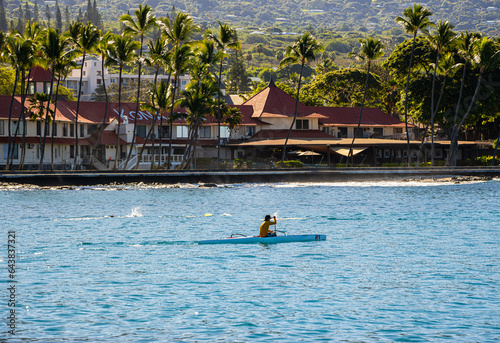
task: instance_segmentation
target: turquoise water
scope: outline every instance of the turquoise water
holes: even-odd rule
[[[0,198],[4,212],[1,262],[3,285],[0,316],[7,318],[7,230],[16,231],[17,259],[17,323],[15,336],[9,335],[3,319],[0,337],[37,342],[67,342],[98,341],[121,342],[295,342],[299,341],[366,342],[497,342],[500,337],[500,180],[478,183],[447,184],[410,182],[258,185],[249,184],[202,188],[186,185],[176,188],[135,185],[120,187],[84,187],[72,190],[13,187],[0,187]],[[255,234],[265,214],[278,214],[277,229],[290,233],[319,233],[328,235],[328,241],[264,245],[196,245],[195,240],[227,237],[231,233]]]

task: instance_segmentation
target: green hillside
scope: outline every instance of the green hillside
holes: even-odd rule
[[[148,0],[147,3],[154,8],[156,16],[165,16],[171,11],[172,6],[195,17],[197,22],[205,26],[210,26],[218,20],[229,23],[233,27],[251,28],[255,31],[264,31],[271,28],[276,32],[301,32],[308,26],[315,29],[327,28],[339,31],[347,31],[354,30],[381,33],[396,26],[394,18],[412,3],[410,2],[383,0],[370,1],[362,0],[351,1],[331,0],[311,0],[307,1],[291,0],[266,1],[262,0],[247,1],[221,0]],[[425,4],[434,14],[432,20],[436,22],[441,19],[449,20],[460,30],[477,30],[493,36],[500,32],[500,0],[477,0],[467,1],[449,0],[439,1],[433,0]],[[137,0],[96,0],[97,6],[106,26],[110,28],[115,26],[120,15],[137,8]],[[63,14],[66,7],[72,20],[77,18],[79,11],[85,13],[88,1],[60,0],[59,5]],[[27,1],[32,12],[36,2],[41,20],[46,20],[46,5],[52,12],[52,21],[55,17],[55,1],[36,1]],[[17,20],[19,5],[25,7],[26,2],[15,0],[4,0],[8,19]]]

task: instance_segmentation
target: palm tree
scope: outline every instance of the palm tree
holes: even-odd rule
[[[144,37],[147,31],[148,31],[157,25],[156,19],[152,13],[153,9],[149,5],[142,6],[140,3],[138,9],[134,12],[135,16],[135,21],[129,14],[121,15],[120,20],[125,26],[124,35],[138,35],[140,39],[140,49],[138,59],[138,85],[136,101],[136,108],[134,120],[133,134],[132,138],[131,147],[126,160],[124,168],[126,168],[131,156],[135,142],[136,136],[137,121],[139,110],[140,97],[141,75],[142,60]]]
[[[169,141],[167,169],[170,169],[172,138],[173,118],[175,117],[174,112],[174,104],[176,93],[178,86],[179,76],[186,72],[193,54],[189,45],[184,44],[200,29],[186,13],[179,12],[172,19],[168,17],[160,19],[159,25],[162,29],[162,33],[173,47],[169,55],[170,65],[170,70],[174,77],[173,82],[174,88],[172,92],[172,101],[169,119]]]
[[[354,166],[354,155],[353,150],[356,134],[360,129],[361,122],[362,118],[362,114],[368,88],[368,83],[370,75],[370,70],[372,62],[382,57],[384,53],[383,50],[384,46],[380,40],[371,38],[367,38],[365,39],[360,39],[361,47],[359,53],[354,54],[356,59],[367,62],[367,73],[365,83],[363,98],[361,105],[357,128],[353,136],[349,153],[352,159],[352,163]],[[349,155],[347,158],[346,167],[349,163]]]
[[[417,167],[419,166],[420,158],[420,151],[422,151],[423,146],[427,132],[428,126],[431,128],[431,166],[434,166],[434,119],[439,107],[439,101],[435,106],[434,96],[435,98],[435,87],[437,71],[439,67],[441,55],[445,50],[449,48],[456,36],[456,35],[453,31],[454,26],[447,21],[440,21],[434,34],[428,37],[429,42],[434,49],[436,53],[431,91],[431,116],[430,123],[425,128],[417,160]],[[441,99],[441,95],[439,99]]]
[[[153,87],[151,94],[151,104],[142,104],[141,109],[148,111],[153,114],[153,119],[152,128],[149,132],[147,136],[145,141],[146,142],[150,135],[153,130],[156,121],[158,116],[162,118],[166,112],[168,107],[171,102],[171,94],[172,90],[168,83],[161,81],[158,87]],[[151,169],[155,168],[154,167],[154,137],[152,140],[152,150]],[[141,149],[140,154],[141,156],[145,147],[145,142],[144,144]],[[161,157],[161,150],[160,155]]]
[[[51,82],[48,97],[48,102],[46,110],[44,134],[43,141],[40,148],[40,156],[39,169],[43,171],[43,164],[47,132],[49,127],[48,124],[56,118],[49,118],[50,106],[50,101],[52,100],[54,80],[55,79],[56,67],[57,62],[61,59],[70,43],[68,38],[63,38],[55,29],[47,29],[47,32],[41,46],[42,51],[45,59],[50,62]]]
[[[60,59],[56,61],[55,70],[57,73],[57,83],[55,96],[54,109],[54,113],[57,111],[58,97],[60,87],[60,83],[62,79],[66,79],[71,69],[76,68],[76,62],[74,61],[74,57],[76,53],[72,50],[68,50],[60,58]],[[51,172],[54,168],[54,141],[56,126],[56,121],[54,120],[52,121],[51,144]]]
[[[405,30],[408,33],[413,34],[413,41],[405,89],[405,125],[407,140],[408,168],[411,166],[410,143],[410,137],[408,129],[408,91],[414,52],[416,41],[416,37],[419,31],[426,32],[428,27],[434,24],[428,19],[432,15],[431,11],[425,8],[422,5],[414,3],[413,7],[406,8],[403,13],[403,17],[398,16],[396,20]]]
[[[208,36],[216,43],[218,51],[222,54],[219,56],[220,60],[218,78],[218,83],[219,89],[221,89],[222,79],[222,75],[223,63],[224,59],[227,55],[226,49],[240,49],[240,42],[235,40],[236,38],[236,32],[232,29],[225,23],[223,24],[218,20],[219,28],[219,33],[218,37],[212,34]],[[221,115],[221,101],[220,97],[221,93],[218,91],[218,97],[217,102],[218,106],[217,119],[218,124],[217,145],[218,149],[217,156],[217,166],[220,167],[220,137]]]
[[[97,141],[94,149],[92,154],[90,166],[92,168],[96,153],[101,141],[103,132],[106,124],[107,115],[108,111],[108,104],[109,100],[105,80],[105,66],[109,53],[109,47],[112,43],[112,39],[113,35],[110,31],[105,34],[100,36],[100,39],[96,47],[96,52],[100,55],[101,61],[101,78],[104,92],[105,96],[105,110],[102,123]]]
[[[114,165],[113,169],[116,170],[120,151],[120,135],[121,111],[122,74],[124,65],[135,59],[136,55],[135,51],[139,48],[140,43],[133,40],[131,36],[115,35],[109,46],[107,65],[119,65],[118,94],[118,98],[117,137],[117,141]]]
[[[475,41],[474,46],[473,53],[471,57],[471,60],[478,69],[479,71],[478,79],[474,93],[466,112],[463,116],[459,124],[454,126],[450,146],[450,154],[447,163],[448,166],[455,166],[457,157],[458,147],[458,134],[462,126],[469,115],[475,103],[481,85],[483,73],[488,70],[497,68],[500,61],[500,49],[499,44],[488,38],[482,38]]]
[[[214,95],[220,91],[215,81],[211,79],[204,79],[197,82],[195,81],[191,83],[183,93],[183,97],[178,102],[178,106],[187,109],[186,123],[188,124],[189,128],[188,138],[182,164],[181,165],[181,169],[189,168],[192,160],[195,156],[195,153],[199,131],[202,125],[206,120],[206,116],[210,115],[214,112],[216,104],[214,101]]]
[[[3,52],[3,56],[15,71],[14,85],[9,109],[8,124],[8,151],[6,163],[6,168],[9,168],[15,143],[15,137],[13,142],[12,139],[12,133],[11,129],[12,115],[12,110],[16,92],[18,88],[18,82],[21,77],[21,94],[24,89],[24,72],[28,66],[33,53],[33,48],[30,42],[24,39],[21,35],[16,34],[5,37],[5,51]],[[19,128],[19,121],[17,126]],[[17,135],[17,129],[16,131],[16,137]]]
[[[280,63],[280,67],[281,67],[290,63],[295,63],[299,62],[301,66],[297,88],[295,106],[293,119],[287,135],[283,149],[282,161],[281,162],[283,167],[286,154],[286,149],[288,141],[290,135],[296,120],[302,76],[305,63],[309,61],[315,61],[317,54],[323,50],[322,45],[316,41],[315,37],[308,32],[307,32],[292,45],[287,47],[285,53],[285,58]]]
[[[75,147],[74,164],[73,168],[76,170],[77,168],[79,152],[78,145],[78,137],[79,133],[78,126],[79,113],[83,75],[83,69],[85,65],[85,59],[87,55],[93,52],[99,40],[100,32],[93,24],[89,22],[84,26],[80,22],[76,22],[70,25],[68,35],[75,50],[82,55],[82,62],[80,72],[80,76],[77,100],[77,106],[75,116]]]
[[[159,37],[154,41],[150,41],[148,45],[149,51],[149,58],[146,60],[147,64],[155,68],[155,74],[153,86],[153,90],[151,92],[151,104],[154,106],[157,87],[157,81],[160,68],[168,66],[168,45],[166,39],[163,37]],[[153,169],[155,157],[155,151],[154,147],[155,141],[155,137],[153,133],[152,144],[151,169]],[[154,131],[154,128],[156,120],[155,116],[150,130],[147,135],[149,138]],[[146,139],[140,151],[138,160],[136,166],[137,167],[146,143],[148,139]],[[163,126],[163,113],[160,117],[160,128]],[[159,136],[159,147],[160,155],[161,156],[161,136]],[[167,85],[170,85],[170,72],[167,79]],[[160,157],[159,164],[161,161],[161,157]],[[158,130],[160,133],[161,129]]]

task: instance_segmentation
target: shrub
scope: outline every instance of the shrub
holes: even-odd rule
[[[284,168],[303,168],[304,166],[304,164],[300,161],[295,160],[292,160],[288,161],[284,161]],[[277,168],[281,168],[281,161],[279,161],[275,163]]]
[[[242,159],[235,159],[234,162],[234,169],[248,169],[252,168],[253,162],[253,161]]]

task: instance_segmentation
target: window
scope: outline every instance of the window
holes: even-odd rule
[[[308,130],[309,128],[309,120],[305,119],[297,119],[296,122],[296,129],[301,130]]]
[[[85,135],[85,124],[80,124],[80,132],[79,136],[82,137],[86,136]]]
[[[86,71],[83,71],[83,76],[86,76]]]
[[[169,127],[167,126],[160,126],[158,129],[158,133],[159,131],[160,138],[168,138],[169,136]]]
[[[146,138],[146,126],[144,125],[138,125],[137,128],[137,136],[141,137],[142,138]]]
[[[54,120],[52,124],[53,136],[57,136],[58,132],[57,134],[57,124]]]
[[[68,135],[68,125],[67,123],[63,123],[63,137],[67,137]]]
[[[75,152],[74,154],[75,148],[75,146],[74,145],[70,145],[70,158],[74,158],[75,156]]]
[[[393,130],[394,134],[399,134],[397,133],[402,134],[403,132],[403,128],[394,128]]]
[[[115,79],[113,78],[111,78],[110,81],[110,83],[115,83]]]
[[[177,126],[177,138],[187,138],[188,136],[188,127],[186,126]]]
[[[70,137],[74,137],[75,135],[75,124],[70,124]]]
[[[19,145],[17,144],[13,144],[12,147],[13,148],[12,155],[12,159],[16,159],[20,158],[18,156]],[[6,161],[8,154],[8,144],[3,144],[4,148],[4,158]]]
[[[220,138],[229,138],[230,134],[230,130],[229,127],[225,126],[221,126],[220,131]]]
[[[338,138],[347,138],[347,127],[339,127],[338,130]]]
[[[88,124],[87,127],[87,134],[90,135],[98,129],[98,125],[94,124]]]
[[[4,135],[5,134],[4,130],[5,132],[4,125],[5,125],[3,120],[0,120],[0,135]]]
[[[255,133],[255,127],[253,126],[250,126],[246,127],[246,135],[249,136],[253,136]]]
[[[96,81],[97,85],[101,85],[101,79],[97,79]]]
[[[200,128],[200,138],[210,138],[211,136],[211,130],[210,126],[205,126]]]
[[[44,82],[44,92],[48,94],[50,94],[50,82],[46,82],[45,84]]]
[[[20,122],[16,121],[12,121],[12,135],[15,135],[17,132],[17,135],[22,135],[24,130],[24,133],[26,133],[25,127],[23,122],[21,120]]]
[[[101,76],[101,71],[97,71],[97,76]]]
[[[94,67],[98,66],[97,65],[95,61],[94,63]]]
[[[41,121],[37,121],[36,124],[36,134],[37,136],[41,136]]]

